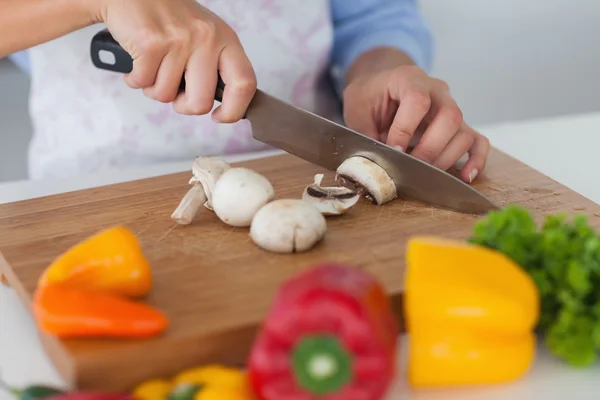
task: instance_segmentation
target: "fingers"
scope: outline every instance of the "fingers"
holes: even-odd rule
[[[429,112],[432,104],[432,100],[427,86],[420,81],[416,81],[400,96],[399,101],[400,105],[388,132],[387,140],[387,144],[405,151],[408,147],[411,140],[420,123]]]
[[[432,164],[440,155],[442,151],[458,133],[463,123],[463,116],[461,111],[452,97],[446,91],[433,90],[432,97],[435,105],[434,107],[436,112],[431,122],[428,126],[419,142],[411,153],[415,157]]]
[[[225,84],[225,88],[221,105],[213,111],[212,118],[216,121],[224,123],[231,123],[236,122],[243,117],[255,93],[257,86],[257,81],[253,68],[240,43],[236,40],[231,42],[223,48],[220,55],[218,66],[221,76]],[[213,87],[216,88],[216,81]]]
[[[461,129],[456,135],[455,134],[437,158],[433,164],[434,165],[443,170],[447,170],[451,167],[469,151],[474,144],[476,133],[473,131],[464,124]]]
[[[371,77],[354,80],[346,89],[344,95],[344,120],[349,127],[376,139],[378,138],[393,147],[400,148],[404,151],[415,145],[410,154],[443,170],[448,170],[468,153],[470,157],[461,170],[463,180],[470,182],[484,169],[490,146],[487,139],[464,123],[462,112],[451,95],[447,83],[428,76],[418,68],[401,67],[393,71],[386,71]],[[366,99],[360,102],[355,98]]]
[[[163,103],[170,103],[177,97],[179,85],[184,74],[187,58],[183,52],[170,51],[163,59],[158,70],[154,84],[143,88],[143,93],[148,97]]]
[[[461,170],[461,177],[466,182],[471,183],[485,167],[487,158],[490,150],[490,142],[486,137],[472,130],[474,134],[474,141],[469,153],[469,158]]]
[[[218,53],[214,51],[204,51],[198,48],[191,56],[188,62],[185,75],[186,83],[186,88],[185,92],[180,94],[173,103],[174,110],[182,114],[191,115],[204,115],[210,112],[214,105],[215,91],[217,86],[218,76],[217,72],[218,58]]]
[[[221,106],[217,108],[213,114],[213,119],[220,122],[232,123],[242,119],[257,88],[256,77],[252,66],[235,32],[221,19],[195,2],[189,2],[182,8],[167,6],[163,9],[152,9],[138,25],[143,25],[144,29],[131,29],[122,31],[121,40],[134,60],[132,71],[124,77],[125,83],[132,88],[142,89],[145,96],[154,100],[165,103],[173,103],[173,107],[178,113],[198,115],[208,114],[214,106],[218,75],[219,70],[226,85]],[[180,89],[181,80],[185,75],[185,91],[181,94]]]
[[[139,57],[134,58],[132,71],[124,76],[124,82],[130,87],[134,89],[146,88],[152,86],[155,82],[159,68],[163,59],[167,53],[167,47],[158,43],[158,41],[146,47]]]

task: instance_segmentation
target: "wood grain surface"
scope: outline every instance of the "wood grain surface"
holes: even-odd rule
[[[178,226],[169,217],[189,188],[190,172],[164,176],[1,205],[0,212],[0,272],[5,274],[10,284],[29,308],[37,280],[45,267],[58,255],[72,245],[108,226],[122,223],[136,232],[153,269],[154,286],[146,302],[166,312],[171,321],[169,329],[163,336],[148,340],[62,340],[42,334],[43,345],[61,374],[72,388],[113,390],[126,390],[144,379],[171,375],[183,368],[214,362],[243,366],[258,327],[279,284],[299,271],[322,262],[331,261],[343,262],[368,271],[380,279],[392,299],[400,321],[405,242],[411,235],[434,234],[449,238],[466,239],[478,217],[438,209],[401,198],[383,206],[375,206],[363,200],[345,216],[328,218],[328,229],[325,239],[310,252],[290,255],[279,255],[266,252],[255,246],[248,236],[248,229],[232,228],[222,223],[212,212],[202,209],[191,226]],[[533,211],[538,219],[551,212],[587,213],[593,226],[600,227],[600,206],[497,150],[493,150],[485,173],[473,184],[498,204],[518,203]],[[334,175],[294,157],[286,155],[236,164],[255,169],[270,179],[276,190],[276,198],[299,198],[316,173],[323,172],[330,183]]]

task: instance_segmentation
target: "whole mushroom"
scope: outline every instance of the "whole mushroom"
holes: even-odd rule
[[[359,191],[341,186],[333,186],[331,187],[321,186],[324,174],[316,174],[314,178],[314,183],[306,187],[302,195],[302,199],[312,204],[324,215],[339,215],[345,213],[357,203],[360,197]]]
[[[179,224],[184,225],[190,224],[202,205],[212,211],[212,193],[217,182],[222,174],[231,168],[229,164],[223,160],[217,157],[197,157],[192,164],[192,171],[193,175],[189,182],[192,186],[180,202],[178,206],[170,218]]]
[[[229,225],[236,227],[246,227],[250,226],[254,216],[260,208],[274,199],[275,193],[273,186],[267,178],[253,170],[246,168],[239,167],[237,168],[232,168],[223,173],[213,189],[212,196],[212,206],[214,211],[221,221]]]
[[[327,227],[325,217],[315,206],[308,202],[298,199],[279,199],[266,204],[255,214],[250,227],[250,236],[254,243],[265,250],[277,253],[293,253],[306,251],[312,248],[324,237]]]
[[[359,156],[355,156],[347,159],[337,168],[336,181],[342,185],[351,184],[364,194],[366,198],[376,205],[381,205],[397,198],[397,190],[394,182],[384,169],[374,162],[364,157]]]

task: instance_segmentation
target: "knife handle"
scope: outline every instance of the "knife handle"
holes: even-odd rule
[[[90,49],[92,62],[97,68],[122,73],[130,73],[133,68],[133,60],[129,53],[116,41],[108,30],[105,29],[96,33],[92,39]],[[217,102],[222,102],[223,93],[225,88],[225,84],[218,72],[218,80],[214,98]],[[186,84],[185,77],[182,77],[179,88],[179,93],[184,92]],[[110,58],[111,63],[103,61],[103,54]]]

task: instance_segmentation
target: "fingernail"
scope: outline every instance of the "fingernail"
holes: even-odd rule
[[[469,175],[469,181],[471,184],[476,177],[478,173],[478,171],[477,169],[473,169]]]
[[[404,152],[405,152],[404,148],[401,146],[394,146],[393,148],[397,150],[397,151]]]

